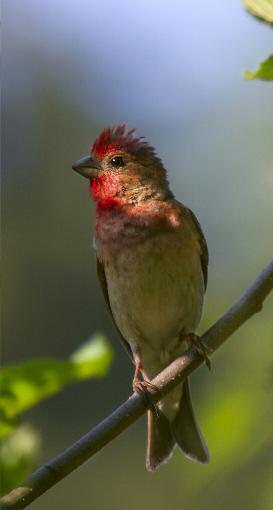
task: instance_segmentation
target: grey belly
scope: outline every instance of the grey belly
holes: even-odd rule
[[[186,345],[179,340],[179,333],[188,333],[194,331],[200,320],[202,309],[204,289],[203,276],[198,251],[191,245],[186,245],[180,242],[176,244],[170,243],[168,239],[155,238],[123,251],[113,259],[109,259],[105,266],[106,276],[111,307],[115,321],[122,334],[131,345],[133,352],[137,351],[140,355],[145,372],[149,378],[153,377],[186,349]]]

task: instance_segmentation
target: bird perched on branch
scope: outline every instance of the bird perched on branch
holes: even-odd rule
[[[204,347],[194,332],[200,320],[207,281],[208,251],[205,239],[200,226],[192,211],[176,200],[169,187],[165,168],[153,148],[141,137],[136,137],[134,129],[128,130],[124,124],[103,130],[94,143],[89,154],[75,163],[72,168],[90,180],[91,194],[96,204],[95,246],[96,246],[98,274],[106,302],[124,345],[135,365],[133,389],[138,392],[147,392],[151,385],[150,381],[163,369],[184,352],[193,341],[209,363]],[[169,457],[177,443],[187,457],[205,463],[209,460],[208,451],[194,417],[188,379],[161,399],[158,404],[158,413],[154,409],[148,410],[148,440],[146,466],[148,470],[154,470]]]

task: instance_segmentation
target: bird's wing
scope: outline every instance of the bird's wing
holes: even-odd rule
[[[131,348],[129,344],[120,331],[115,321],[111,308],[108,291],[106,278],[103,263],[99,261],[98,257],[97,260],[97,271],[102,290],[107,306],[112,318],[114,324],[119,334],[122,344],[132,361],[134,362],[133,354]]]
[[[193,212],[188,208],[185,207],[186,212],[190,218],[199,236],[199,240],[201,249],[201,263],[204,279],[204,281],[205,291],[207,287],[208,272],[209,254],[207,245],[206,240],[204,235],[200,224]]]

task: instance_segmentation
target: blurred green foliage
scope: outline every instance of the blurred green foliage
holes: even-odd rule
[[[41,438],[39,433],[29,424],[22,424],[4,441],[0,442],[0,465],[1,477],[0,492],[2,496],[17,485],[21,481],[26,478],[29,473],[34,469],[41,451]]]
[[[249,12],[253,15],[266,23],[273,24],[273,0],[244,0],[244,3]],[[260,64],[257,72],[245,71],[244,78],[248,80],[257,79],[268,81],[273,81],[273,55],[271,55]]]
[[[64,388],[68,384],[85,379],[104,376],[108,371],[112,358],[112,350],[103,335],[97,334],[81,345],[67,360],[63,361],[48,359],[35,360],[12,366],[6,366],[0,370],[0,459],[1,478],[0,491],[2,495],[22,481],[36,465],[40,450],[40,440],[38,432],[28,425],[23,424],[14,431],[15,427],[18,426],[18,420],[21,414],[39,403],[46,398],[55,394]]]
[[[0,372],[0,411],[1,415],[0,432],[0,439],[2,439],[10,433],[18,423],[18,417],[25,411],[38,404],[44,399],[57,393],[67,384],[92,377],[99,377],[105,375],[109,368],[112,358],[112,351],[104,336],[100,335],[96,335],[86,342],[70,356],[68,360],[62,361],[47,359],[35,360],[17,365],[4,367]]]
[[[273,0],[243,0],[244,3],[249,12],[256,17],[257,17],[263,21],[268,23],[273,24]]]
[[[273,81],[273,55],[270,55],[267,60],[263,61],[260,65],[257,71],[253,72],[247,70],[244,74],[245,79],[249,80],[256,79],[261,79],[267,81]]]

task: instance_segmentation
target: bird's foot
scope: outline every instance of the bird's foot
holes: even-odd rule
[[[132,385],[133,389],[133,391],[141,395],[143,395],[146,401],[150,408],[155,414],[158,418],[159,416],[159,411],[157,405],[151,401],[149,391],[150,393],[150,390],[154,391],[158,391],[158,387],[151,383],[150,381],[146,380],[140,380],[134,377]]]
[[[150,390],[154,391],[158,391],[158,390],[157,386],[153,384],[149,381],[144,379],[144,380],[135,379],[135,377],[132,384],[134,392],[141,393],[146,392],[146,393]]]
[[[158,391],[157,387],[149,381],[144,378],[142,368],[140,357],[136,354],[134,359],[135,363],[135,371],[133,381],[132,383],[133,391],[144,396],[145,399],[150,408],[155,414],[158,418],[159,414],[159,411],[156,405],[151,400],[149,392],[152,391]]]
[[[184,336],[187,337],[187,340],[192,343],[195,347],[199,355],[203,357],[206,364],[209,370],[211,370],[211,361],[209,356],[212,352],[210,348],[205,344],[203,342],[200,336],[199,336],[194,333],[191,333]]]

